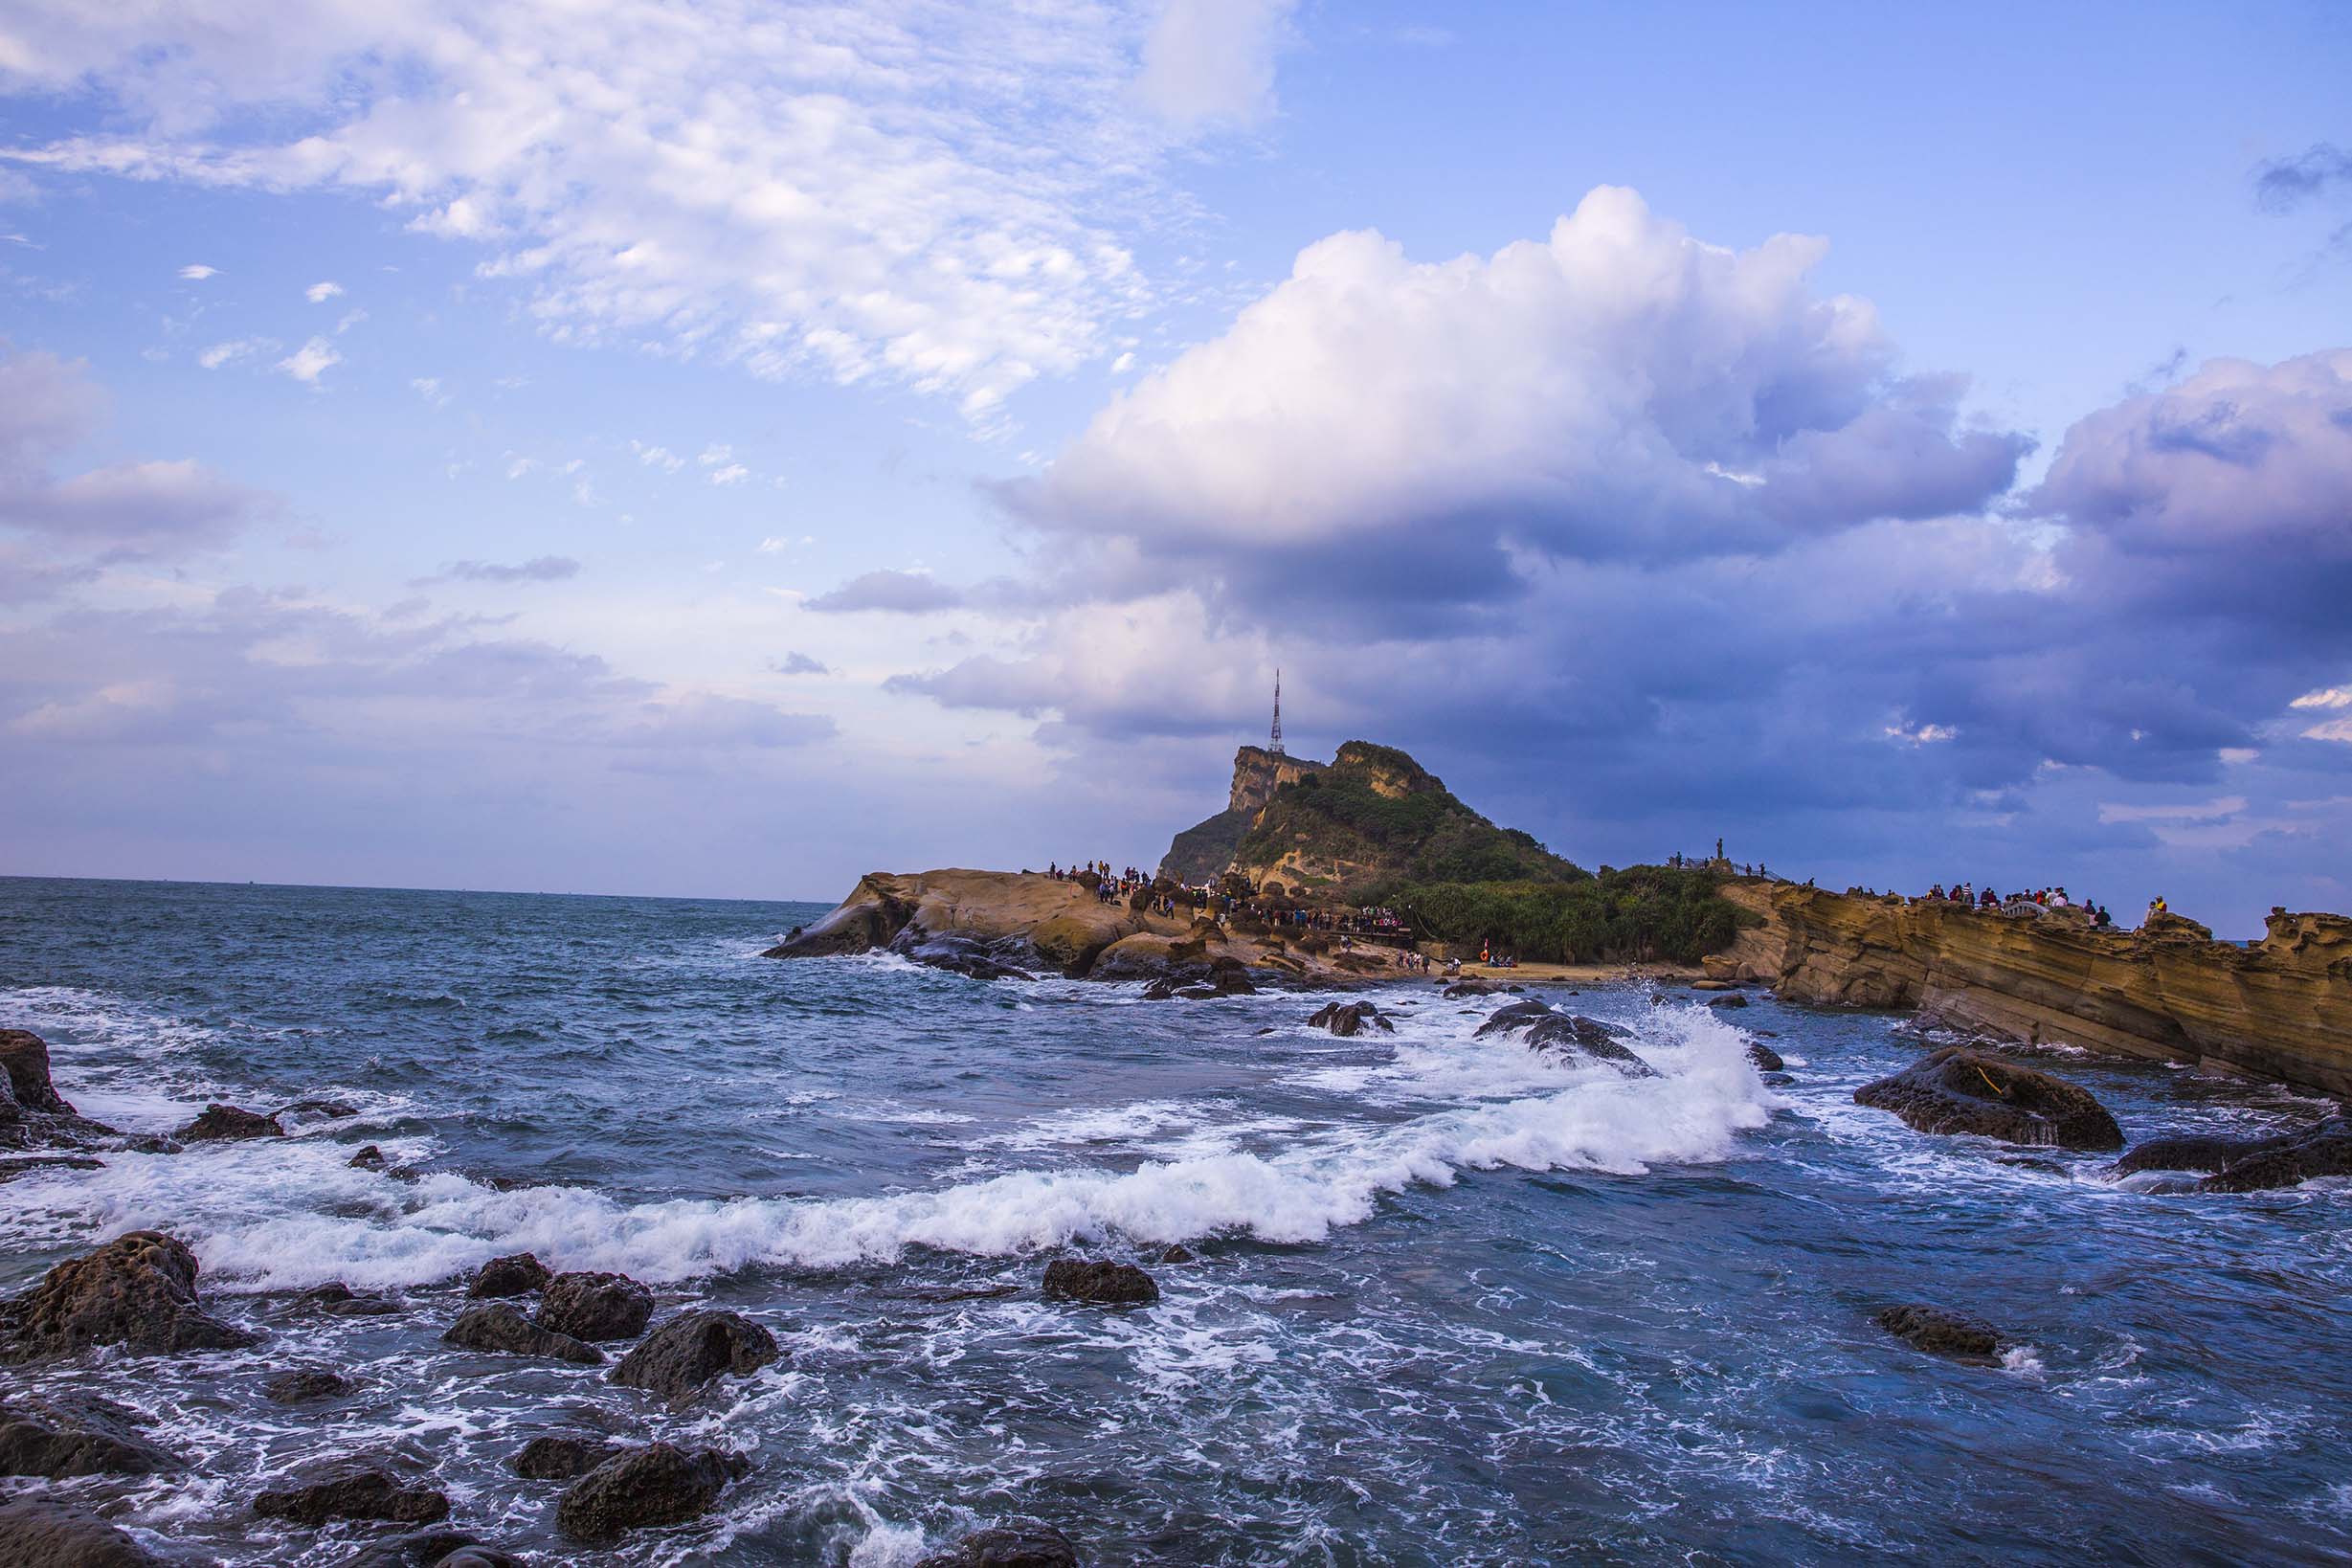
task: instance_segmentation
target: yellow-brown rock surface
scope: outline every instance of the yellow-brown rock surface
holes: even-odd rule
[[[1941,902],[1863,897],[1750,880],[1725,885],[1723,896],[1762,919],[1708,969],[1770,983],[1783,999],[1803,1003],[1914,1008],[1936,1020],[2023,1041],[2069,1043],[2197,1064],[2338,1095],[2352,1095],[2352,918],[2325,913],[2274,913],[2264,940],[2251,945],[2215,942],[2205,928],[2176,916],[2153,915],[2139,931],[2095,930],[2078,909],[2009,914]]]

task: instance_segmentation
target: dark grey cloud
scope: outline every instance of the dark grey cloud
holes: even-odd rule
[[[541,583],[567,580],[578,575],[582,563],[571,557],[549,555],[510,564],[465,560],[446,564],[437,573],[410,580],[409,587],[417,588],[454,581],[503,584]]]
[[[927,574],[885,569],[866,572],[829,592],[807,599],[803,608],[822,613],[878,612],[903,614],[924,614],[958,608],[968,602],[965,592],[937,581]]]
[[[767,667],[771,673],[785,675],[827,675],[832,673],[828,666],[812,656],[795,650],[778,659],[771,660]]]

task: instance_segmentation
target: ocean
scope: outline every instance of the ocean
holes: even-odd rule
[[[2225,1562],[2340,1559],[2352,1550],[2352,1360],[2341,1353],[2352,1277],[2352,1189],[2340,1182],[2235,1198],[2106,1174],[2109,1157],[1925,1136],[1849,1097],[1923,1048],[1900,1018],[1755,1004],[1731,1014],[1642,983],[1534,990],[1626,1028],[1659,1078],[1562,1064],[1471,1030],[1493,1003],[1442,1001],[1431,985],[1377,991],[1398,1031],[1343,1040],[1303,1026],[1322,996],[1145,1002],[1137,986],[974,981],[882,956],[768,962],[758,952],[824,905],[14,879],[0,881],[0,1023],[41,1033],[67,1098],[127,1131],[168,1131],[213,1099],[258,1109],[331,1096],[356,1118],[292,1117],[290,1138],[106,1156],[103,1171],[35,1171],[0,1187],[0,1290],[127,1228],[167,1229],[195,1249],[212,1310],[266,1336],[251,1351],[0,1369],[0,1389],[91,1390],[146,1413],[189,1471],[47,1484],[147,1536],[230,1564],[339,1561],[394,1526],[300,1528],[254,1518],[253,1493],[320,1460],[372,1456],[450,1494],[454,1525],[545,1562],[905,1565],[990,1521],[1035,1517],[1061,1527],[1096,1564],[1527,1564],[1567,1562]],[[773,1332],[784,1358],[678,1411],[604,1381],[599,1368],[484,1356],[439,1342],[477,1265],[526,1249],[558,1268],[617,1269],[657,1288],[659,1321],[685,1305],[729,1306]],[[737,1449],[753,1464],[706,1518],[586,1553],[555,1533],[556,1484],[517,1480],[507,1462],[531,1436],[587,1430]],[[2095,1092],[2130,1134],[2268,1131],[2314,1119],[2318,1103],[2163,1065],[2062,1053],[2039,1063]],[[1873,1314],[1913,1300],[1980,1314],[2014,1340],[1997,1366],[1939,1360],[1888,1335]],[[1156,1306],[1114,1310],[1042,1299],[1040,1272],[1057,1255],[1143,1262],[1163,1291]],[[260,1397],[262,1379],[293,1366],[335,1369],[359,1384],[347,1400],[289,1409]],[[289,1293],[333,1280],[398,1301],[392,1315],[325,1319],[288,1310]],[[1787,1058],[1788,1082],[1767,1084],[1744,1055],[1758,1037]],[[405,1175],[350,1168],[370,1142]]]

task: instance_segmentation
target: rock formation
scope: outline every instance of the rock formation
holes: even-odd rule
[[[1915,1130],[1932,1133],[1974,1133],[2022,1144],[2083,1150],[2117,1149],[2125,1141],[2114,1118],[2086,1090],[2050,1075],[1960,1046],[1948,1046],[1930,1053],[1903,1071],[1855,1089],[1855,1103],[1892,1111]]]
[[[2096,930],[2078,910],[1984,911],[1942,902],[1863,898],[1781,884],[1734,882],[1721,892],[1758,920],[1709,970],[1771,983],[1782,999],[1801,1003],[1917,1009],[1924,1018],[1971,1031],[2030,1042],[2059,1042],[2221,1070],[2336,1095],[2352,1097],[2352,917],[2275,911],[2260,943],[2216,943],[2205,928],[2173,915],[2153,914],[2139,931]]]
[[[1343,1038],[1355,1036],[1367,1029],[1376,1029],[1381,1032],[1393,1032],[1395,1024],[1371,1002],[1329,1003],[1307,1019],[1307,1026],[1328,1030],[1333,1035]]]
[[[1543,1002],[1530,999],[1510,1003],[1495,1012],[1474,1031],[1473,1039],[1493,1035],[1517,1036],[1530,1049],[1605,1062],[1631,1077],[1659,1077],[1653,1067],[1621,1042],[1625,1032],[1584,1016],[1561,1014]]]
[[[526,1480],[572,1480],[627,1452],[626,1445],[615,1440],[600,1437],[549,1435],[532,1439],[515,1455],[510,1467],[516,1475]]]
[[[610,1544],[631,1530],[683,1522],[706,1512],[728,1482],[749,1472],[749,1463],[737,1455],[709,1449],[690,1453],[668,1443],[658,1443],[613,1457],[576,1481],[563,1495],[557,1509],[557,1525],[567,1535],[590,1544]]]
[[[551,1278],[551,1270],[531,1252],[494,1258],[481,1267],[468,1285],[468,1296],[476,1299],[512,1297],[540,1289]]]
[[[34,1288],[0,1307],[0,1360],[18,1362],[71,1355],[99,1346],[120,1346],[134,1355],[237,1348],[255,1343],[254,1337],[203,1312],[195,1289],[198,1267],[192,1253],[180,1242],[156,1232],[133,1231],[83,1256],[58,1264]]]
[[[56,1479],[101,1474],[150,1474],[181,1468],[179,1459],[146,1437],[140,1429],[146,1419],[127,1409],[92,1396],[58,1396],[54,1398],[0,1402],[0,1475],[34,1476]]]
[[[227,1105],[210,1104],[200,1115],[175,1132],[174,1136],[185,1142],[209,1141],[236,1141],[285,1136],[285,1132],[275,1114],[264,1114]]]
[[[1155,1302],[1160,1295],[1155,1282],[1142,1268],[1111,1261],[1063,1260],[1050,1262],[1044,1272],[1042,1286],[1045,1296],[1101,1305],[1136,1305]]]
[[[779,1346],[769,1332],[731,1311],[706,1309],[685,1311],[666,1322],[622,1358],[608,1377],[615,1383],[636,1387],[675,1402],[689,1397],[722,1374],[747,1378],[782,1355]]]
[[[535,1324],[511,1306],[494,1302],[468,1307],[443,1335],[444,1341],[463,1349],[563,1360],[579,1364],[599,1364],[605,1359],[602,1352],[577,1338]]]
[[[630,1338],[643,1331],[653,1311],[653,1293],[647,1287],[622,1274],[599,1272],[574,1272],[555,1275],[545,1284],[535,1322],[541,1328],[583,1341]]]
[[[254,1512],[316,1529],[336,1519],[417,1523],[432,1523],[447,1516],[450,1506],[445,1494],[430,1488],[406,1486],[380,1468],[351,1468],[302,1486],[262,1491],[254,1498]]]
[[[25,1495],[0,1503],[0,1560],[19,1568],[164,1568],[164,1560],[149,1553],[124,1532],[91,1513],[41,1495]]]
[[[1060,1531],[1032,1521],[987,1528],[961,1538],[951,1550],[922,1558],[914,1568],[1083,1568],[1084,1561],[1072,1541]]]
[[[1983,1363],[1994,1358],[2002,1345],[2001,1336],[1991,1328],[1973,1317],[1922,1304],[1908,1304],[1883,1310],[1876,1318],[1882,1328],[1927,1353]]]

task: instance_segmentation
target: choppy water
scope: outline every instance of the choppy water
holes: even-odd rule
[[[131,1130],[168,1130],[212,1098],[262,1109],[327,1093],[364,1109],[282,1142],[196,1147],[0,1186],[0,1288],[128,1227],[166,1227],[195,1246],[215,1310],[270,1334],[256,1351],[0,1375],[93,1389],[156,1416],[193,1475],[63,1483],[132,1526],[241,1564],[338,1558],[245,1512],[255,1490],[322,1455],[391,1455],[452,1495],[455,1523],[551,1561],[900,1564],[973,1526],[1016,1513],[1058,1522],[1103,1562],[1512,1564],[1619,1560],[2229,1561],[2335,1557],[2352,1547],[2352,1374],[2341,1347],[2352,1277],[2352,1198],[2341,1184],[2224,1198],[2104,1180],[2102,1159],[1922,1137],[1848,1096],[1919,1049],[1890,1019],[1756,1005],[1729,1017],[1631,987],[1585,989],[1574,1008],[1632,1026],[1660,1081],[1551,1066],[1422,990],[1396,1036],[1342,1042],[1299,1026],[1314,1003],[1288,996],[1146,1004],[1131,987],[974,982],[878,958],[767,963],[754,954],[810,905],[0,880],[0,1020],[49,1039],[61,1089],[85,1111]],[[659,1412],[591,1369],[476,1356],[438,1344],[473,1265],[526,1248],[559,1267],[617,1268],[660,1287],[661,1306],[731,1305],[775,1332],[786,1359],[685,1414]],[[529,1436],[587,1426],[740,1447],[758,1467],[707,1520],[586,1555],[553,1534],[554,1485],[516,1481],[504,1464]],[[2083,1058],[2063,1063],[2134,1134],[2307,1121],[2318,1106],[2171,1069]],[[1138,1258],[1181,1240],[1200,1261],[1159,1267],[1159,1306],[1119,1313],[1042,1303],[1034,1282],[1054,1248]],[[1981,1312],[2025,1343],[2000,1370],[1933,1361],[1881,1333],[1872,1311],[1913,1298]],[[401,1316],[323,1321],[289,1315],[283,1292],[335,1279],[401,1297]],[[287,1365],[329,1365],[362,1380],[354,1399],[289,1411],[260,1400],[259,1381]],[[1768,1088],[1745,1062],[1743,1030],[1773,1032],[1795,1083]],[[364,1142],[429,1171],[413,1183],[346,1166]],[[391,1528],[339,1526],[325,1539],[357,1543]],[[997,1285],[1014,1295],[925,1299]]]

